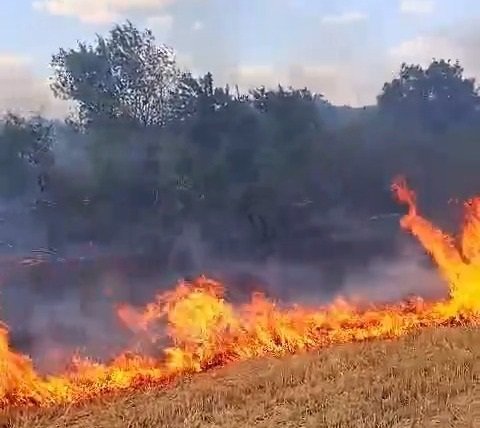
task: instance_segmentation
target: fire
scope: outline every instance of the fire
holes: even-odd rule
[[[431,302],[415,299],[391,306],[360,308],[340,299],[328,307],[312,308],[295,306],[285,307],[259,293],[254,293],[249,303],[238,306],[228,302],[223,285],[203,277],[191,282],[181,282],[175,289],[157,295],[156,299],[141,311],[124,304],[117,308],[118,317],[131,331],[136,340],[131,349],[108,363],[100,363],[76,357],[66,372],[55,376],[45,377],[38,374],[29,358],[10,349],[7,326],[0,325],[0,408],[16,406],[46,406],[74,403],[109,393],[155,385],[162,385],[181,375],[203,371],[233,362],[264,356],[277,356],[319,348],[333,344],[377,338],[393,338],[423,326],[451,325],[455,323],[478,324],[480,319],[480,197],[465,203],[465,220],[460,237],[456,239],[444,233],[418,214],[415,194],[407,186],[404,180],[396,180],[393,190],[399,201],[408,205],[408,213],[401,219],[401,226],[414,235],[432,256],[450,287],[450,295],[444,301]]]
[[[428,221],[417,214],[415,195],[407,186],[403,178],[399,178],[392,187],[400,202],[406,203],[409,208],[408,214],[401,219],[401,226],[412,233],[421,243],[426,250],[431,254],[439,268],[440,272],[449,284],[451,300],[445,305],[444,309],[449,311],[453,314],[464,313],[478,313],[480,309],[480,196],[465,202],[465,218],[460,236],[456,239],[437,228]]]

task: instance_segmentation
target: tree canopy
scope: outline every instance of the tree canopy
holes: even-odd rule
[[[51,124],[40,118],[5,117],[0,134],[0,189],[5,199],[28,195],[53,202],[41,215],[56,247],[66,242],[95,240],[107,246],[119,246],[157,256],[168,264],[178,251],[178,236],[198,233],[197,238],[215,254],[249,258],[331,259],[350,254],[384,253],[395,241],[394,221],[383,236],[374,234],[379,220],[398,210],[390,196],[390,181],[397,173],[406,173],[427,196],[421,199],[433,210],[454,195],[468,195],[480,185],[477,165],[480,154],[478,115],[479,94],[474,80],[466,78],[460,63],[434,59],[428,66],[402,64],[398,76],[381,88],[376,105],[360,109],[333,106],[324,97],[305,88],[254,88],[248,93],[217,85],[211,72],[197,77],[179,68],[172,48],[157,43],[151,31],[138,29],[130,22],[114,26],[106,36],[98,36],[92,46],[81,42],[73,49],[61,49],[52,57],[52,90],[56,96],[77,103],[79,131],[68,124]],[[338,238],[337,231],[350,225],[352,237],[360,230],[368,230],[365,236],[345,242]]]
[[[451,125],[464,121],[472,120],[480,105],[480,99],[474,79],[464,77],[464,71],[459,62],[453,62],[442,60],[433,60],[427,68],[416,65],[402,64],[399,76],[392,81],[385,83],[382,93],[378,97],[379,108],[398,118],[398,120],[411,120],[415,118],[431,130],[443,131]]]
[[[139,31],[131,22],[121,25],[116,25],[109,33],[107,37],[98,36],[95,45],[79,43],[76,49],[61,49],[52,57],[52,65],[54,72],[52,88],[56,96],[77,101],[79,108],[80,119],[87,122],[123,119],[141,125],[164,125],[184,112],[187,107],[187,99],[193,95],[189,74],[181,72],[176,63],[174,50],[164,45],[157,45],[151,30]]]

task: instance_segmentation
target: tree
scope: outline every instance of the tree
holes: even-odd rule
[[[52,125],[40,117],[33,117],[28,119],[12,114],[7,114],[3,120],[3,124],[0,136],[0,168],[1,172],[0,191],[4,197],[14,197],[23,195],[28,189],[33,187],[32,182],[38,185],[38,189],[43,192],[47,190],[49,178],[49,174],[54,162],[52,147],[54,137]]]
[[[54,178],[54,154],[53,150],[54,134],[54,125],[39,117],[24,118],[9,113],[3,120],[3,129],[0,135],[0,194],[5,198],[27,197],[34,199],[28,202],[35,202],[36,212],[47,230],[48,247],[53,248],[59,248],[64,238],[62,228],[65,219],[62,218],[55,201]]]
[[[443,60],[435,60],[425,69],[418,65],[410,65],[402,64],[399,76],[391,82],[385,84],[381,93],[378,98],[378,104],[381,111],[395,117],[397,121],[417,120],[427,128],[431,130],[443,131],[452,124],[469,121],[477,111],[480,105],[480,100],[474,79],[468,79],[463,76],[464,71],[458,62],[453,63]]]
[[[323,123],[317,109],[317,102],[323,98],[319,95],[312,94],[308,89],[286,89],[280,86],[277,91],[260,88],[252,91],[253,105],[263,116],[264,126],[269,136],[258,150],[258,159],[259,165],[262,170],[262,177],[275,187],[283,183],[282,192],[285,199],[290,192],[289,186],[292,182],[291,178],[295,177],[299,180],[306,180],[314,161],[313,153],[319,148],[319,139],[323,137],[324,131]],[[294,194],[299,190],[297,185]]]
[[[128,20],[126,24],[114,26],[107,37],[98,36],[93,47],[79,42],[77,49],[61,49],[53,56],[51,64],[54,71],[53,81],[51,87],[57,97],[78,102],[80,120],[87,123],[98,121],[102,122],[121,118],[143,126],[158,125],[162,126],[181,115],[187,108],[190,99],[194,94],[191,76],[181,72],[176,63],[174,51],[165,45],[157,45],[151,30],[140,31]]]

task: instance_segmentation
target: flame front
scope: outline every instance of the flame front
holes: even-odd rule
[[[116,308],[119,318],[130,329],[137,339],[136,351],[122,354],[107,365],[76,358],[67,373],[49,377],[40,376],[28,358],[13,351],[9,346],[7,327],[0,325],[0,408],[29,405],[40,406],[74,403],[96,397],[103,394],[153,385],[162,385],[183,374],[203,371],[232,362],[263,356],[277,356],[319,348],[332,344],[376,338],[393,338],[423,326],[451,325],[456,323],[477,324],[480,320],[480,197],[465,203],[466,216],[461,235],[457,240],[444,233],[418,214],[415,195],[407,186],[404,180],[396,180],[393,189],[399,201],[408,205],[409,211],[401,220],[402,227],[413,234],[432,256],[450,287],[450,296],[444,301],[427,303],[419,298],[391,306],[365,308],[361,309],[340,299],[325,308],[284,307],[256,292],[247,305],[234,306],[224,298],[224,289],[221,284],[203,277],[191,282],[182,282],[173,290],[159,295],[141,311],[125,305]],[[151,352],[143,353],[148,348]]]
[[[480,310],[480,197],[471,199],[464,204],[465,216],[461,233],[458,240],[445,233],[417,214],[416,200],[415,195],[407,186],[403,178],[398,178],[393,185],[393,189],[399,201],[407,204],[409,208],[408,214],[401,219],[401,226],[412,233],[421,243],[424,248],[432,255],[442,275],[448,283],[450,288],[450,300],[443,309],[448,311],[452,314],[477,314]]]

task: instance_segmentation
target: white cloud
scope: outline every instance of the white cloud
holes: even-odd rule
[[[0,54],[0,114],[10,111],[26,115],[33,114],[41,114],[49,118],[60,118],[65,117],[68,111],[68,103],[54,98],[49,86],[47,79],[41,79],[32,72],[33,64],[29,58],[12,55],[4,55]]]
[[[157,38],[161,39],[163,38],[167,38],[170,33],[174,23],[174,19],[172,15],[160,15],[158,16],[152,16],[147,19],[147,27],[151,29]]]
[[[274,68],[269,65],[241,65],[228,73],[228,77],[227,78],[229,82],[238,85],[243,90],[247,90],[262,85],[267,85],[273,87],[281,83],[282,77],[278,74],[276,74]]]
[[[195,63],[193,59],[191,54],[185,53],[180,51],[176,51],[176,60],[178,65],[182,68],[187,69],[192,72],[196,72],[195,67]]]
[[[398,63],[406,62],[409,63],[418,63],[421,65],[427,65],[433,58],[444,59],[458,59],[454,56],[461,54],[459,47],[451,38],[439,35],[423,35],[403,42],[393,47],[389,51],[390,58]]]
[[[30,60],[28,57],[11,54],[0,54],[0,68],[4,69],[8,67],[12,69],[12,70],[24,65],[29,64]]]
[[[203,29],[204,27],[204,23],[201,21],[195,21],[192,27],[193,30],[195,31],[199,31]]]
[[[419,36],[403,42],[398,45],[391,48],[388,53],[390,63],[398,65],[403,62],[417,64],[424,66],[428,66],[432,59],[458,60],[465,70],[465,77],[480,77],[480,59],[477,54],[480,48],[480,32],[478,29],[478,22],[472,22],[464,25],[463,28],[454,32],[451,28],[446,28],[442,31],[430,34]]]
[[[341,14],[333,15],[326,15],[322,17],[321,22],[324,24],[331,24],[336,25],[351,24],[364,21],[369,17],[365,13],[354,11],[350,12],[346,12]]]
[[[413,14],[429,14],[433,12],[435,7],[435,0],[400,0],[400,9],[402,13]]]
[[[366,80],[363,76],[373,74],[363,69],[361,65],[354,67],[346,63],[341,64],[324,64],[305,66],[291,65],[282,67],[265,65],[246,65],[240,66],[230,71],[227,76],[227,82],[231,84],[238,84],[239,88],[244,91],[263,85],[269,88],[276,88],[279,84],[299,88],[307,87],[314,92],[324,95],[326,99],[334,104],[341,105],[346,104],[354,106],[361,106],[373,103],[383,84],[382,75],[377,82],[375,78]]]
[[[171,3],[174,0],[34,0],[33,7],[38,10],[54,15],[61,16],[74,17],[85,23],[98,24],[110,23],[121,18],[126,14],[130,12],[159,10]]]

